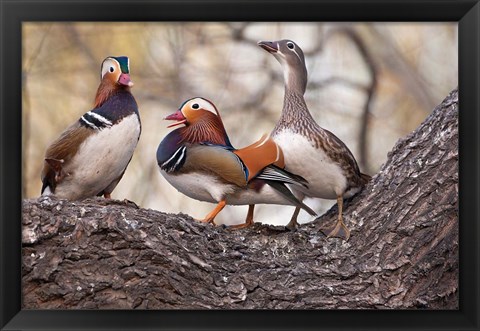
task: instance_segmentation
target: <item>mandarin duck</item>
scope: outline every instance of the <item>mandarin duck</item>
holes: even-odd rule
[[[132,157],[141,133],[141,124],[137,104],[130,91],[133,84],[130,78],[128,57],[107,57],[101,64],[101,82],[96,93],[94,108],[86,113],[64,131],[46,150],[41,177],[43,184],[41,190],[41,195],[54,195],[62,199],[79,200],[89,197],[102,195],[106,198],[110,198],[112,192],[121,179]]]
[[[305,210],[310,214],[316,216],[315,212],[296,198],[285,185],[286,183],[296,186],[308,187],[305,179],[284,170],[283,152],[271,138],[264,136],[258,141],[251,145],[241,149],[235,149],[230,142],[219,113],[214,104],[208,100],[200,97],[196,97],[185,101],[177,111],[164,119],[177,121],[169,126],[185,125],[169,133],[161,142],[157,150],[157,162],[161,173],[168,182],[180,192],[194,199],[218,204],[202,221],[214,224],[214,220],[218,213],[227,205],[250,205],[245,222],[230,228],[241,228],[250,226],[254,223],[253,218],[254,204],[281,204],[292,205]]]
[[[364,187],[371,177],[361,172],[353,155],[346,145],[331,132],[320,127],[316,122],[309,111],[304,98],[307,82],[307,71],[303,52],[297,44],[290,40],[270,41],[261,41],[257,44],[275,57],[282,66],[285,86],[283,109],[281,115],[272,132],[271,136],[283,151],[285,160],[285,169],[303,177],[309,182],[308,188],[299,186],[292,189],[298,193],[298,197],[304,196],[328,199],[336,199],[338,206],[338,218],[333,227],[324,229],[325,234],[329,237],[338,237],[348,241],[350,234],[349,229],[345,226],[342,215],[343,199],[351,197],[357,193]],[[300,209],[296,208],[288,227],[294,227],[298,225],[297,218]]]

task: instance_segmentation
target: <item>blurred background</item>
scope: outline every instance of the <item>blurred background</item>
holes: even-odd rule
[[[100,78],[100,65],[105,56],[130,56],[131,77],[135,84],[132,90],[139,106],[143,129],[135,154],[123,178],[111,196],[116,199],[129,199],[144,207],[171,213],[182,212],[201,219],[213,208],[213,204],[193,200],[178,192],[165,181],[158,170],[155,153],[159,143],[170,130],[163,118],[173,112],[188,98],[202,96],[214,102],[219,110],[233,145],[238,148],[246,146],[272,130],[281,113],[284,88],[281,66],[273,57],[255,44],[259,40],[291,39],[298,43],[305,53],[309,79],[305,97],[310,110],[319,125],[333,132],[346,143],[355,156],[363,172],[373,175],[379,170],[396,141],[414,130],[458,83],[458,44],[457,23],[117,23],[23,23],[23,110],[23,197],[38,198],[41,187],[40,173],[45,149],[65,128],[91,109]],[[261,205],[256,207],[255,221],[282,225],[288,222],[295,207],[290,206]],[[217,218],[218,223],[234,224],[244,222],[247,206],[228,206]],[[306,203],[321,214],[334,204],[334,200],[306,199]],[[310,216],[302,211],[299,217],[300,222],[310,221]]]

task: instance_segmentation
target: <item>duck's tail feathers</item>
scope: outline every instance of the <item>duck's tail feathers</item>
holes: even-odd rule
[[[281,182],[272,180],[266,180],[267,184],[269,185],[283,196],[295,206],[301,208],[311,215],[313,216],[317,216],[316,212],[314,211],[309,207],[301,201],[296,198],[291,191],[287,188],[285,184]]]
[[[364,186],[370,181],[372,177],[369,175],[362,173],[360,174],[361,178],[363,187]]]

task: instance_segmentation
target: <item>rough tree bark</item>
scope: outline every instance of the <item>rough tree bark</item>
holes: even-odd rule
[[[195,222],[190,216],[182,214],[175,215],[144,209],[118,201],[109,201],[99,198],[73,203],[46,197],[23,201],[23,307],[28,308],[292,308],[302,309],[325,308],[458,308],[458,94],[455,89],[419,128],[396,144],[383,167],[364,190],[345,205],[345,221],[353,231],[349,242],[336,239],[327,240],[320,230],[321,226],[334,221],[337,212],[335,207],[313,223],[304,225],[294,232],[285,231],[281,228],[257,224],[253,228],[234,231]]]

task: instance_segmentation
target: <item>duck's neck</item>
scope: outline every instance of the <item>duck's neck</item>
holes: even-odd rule
[[[273,132],[274,134],[286,128],[296,131],[303,125],[305,121],[314,121],[314,120],[309,111],[304,98],[304,94],[306,90],[307,80],[307,70],[305,66],[301,66],[293,67],[284,61],[280,61],[283,68],[284,81],[285,87],[284,98],[284,102],[281,116]]]
[[[208,143],[225,146],[232,147],[229,139],[223,124],[221,120],[213,114],[208,114],[210,115],[198,120],[194,123],[179,129],[182,137],[183,142],[187,142],[192,144],[203,143]]]
[[[116,84],[114,85],[110,82],[106,80],[102,80],[102,81],[97,90],[96,96],[95,97],[94,108],[98,108],[102,106],[105,102],[106,101],[116,93],[123,90],[128,91],[130,90],[130,87]]]
[[[307,72],[305,67],[301,68],[294,69],[290,67],[286,62],[281,66],[283,66],[284,81],[285,85],[285,89],[292,93],[296,93],[301,95],[305,95],[304,94],[306,90],[307,80]]]
[[[304,128],[306,122],[314,121],[313,117],[309,111],[304,98],[303,94],[298,91],[293,90],[286,86],[285,91],[284,98],[284,102],[282,112],[280,118],[275,127],[273,134],[275,134],[285,129],[287,129],[295,131],[299,131],[303,126]]]

